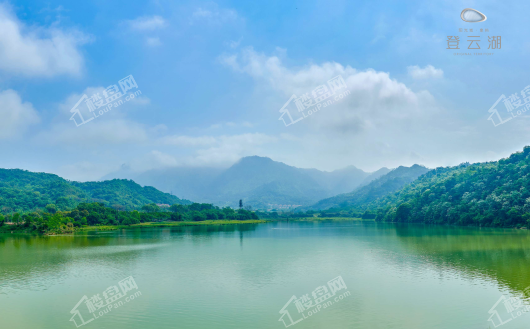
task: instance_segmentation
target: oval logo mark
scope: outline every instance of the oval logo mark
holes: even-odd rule
[[[485,15],[477,10],[470,8],[465,8],[461,13],[461,19],[466,22],[470,22],[472,23],[485,21],[487,18]]]

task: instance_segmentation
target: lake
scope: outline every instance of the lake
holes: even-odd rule
[[[526,312],[528,293],[524,291],[530,284],[530,236],[527,230],[387,224],[368,221],[338,221],[300,222],[292,221],[260,224],[137,229],[77,234],[72,236],[28,236],[0,235],[0,328],[74,328],[78,325],[84,328],[286,328],[465,328],[493,328],[503,322],[502,328],[530,328],[530,315]]]

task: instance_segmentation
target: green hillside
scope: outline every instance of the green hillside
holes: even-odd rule
[[[364,186],[358,188],[352,192],[338,195],[330,198],[324,199],[313,205],[308,209],[323,210],[331,208],[338,209],[359,208],[400,189],[407,184],[413,181],[430,170],[420,165],[414,165],[410,167],[405,167],[401,166],[395,169]]]
[[[182,204],[189,204],[190,202],[157,190],[151,187],[142,187],[134,182],[127,180],[114,180],[110,181],[81,183],[68,181],[54,174],[38,173],[16,169],[0,169],[0,211],[4,213],[33,211],[39,209],[43,209],[49,204],[55,204],[57,210],[67,210],[76,207],[79,203],[97,201],[109,206],[119,205],[128,210],[137,209],[143,205],[151,203]]]
[[[87,182],[83,183],[75,182],[71,182],[72,185],[78,187],[89,195],[93,201],[102,202],[111,206],[116,204],[124,206],[127,209],[136,209],[141,207],[146,204],[153,203],[159,203],[172,205],[176,203],[183,204],[191,204],[186,200],[182,200],[177,197],[167,193],[164,193],[150,186],[143,187],[131,180],[119,179],[115,179],[101,182]]]
[[[463,164],[456,167],[436,168],[394,194],[374,202],[369,207],[377,212],[376,220],[381,221],[468,225],[516,227],[529,225],[530,213],[530,147],[526,146],[522,152],[513,154],[508,158],[494,162],[470,164]]]

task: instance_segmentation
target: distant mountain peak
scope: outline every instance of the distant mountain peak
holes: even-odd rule
[[[236,164],[258,163],[270,163],[275,162],[275,161],[267,157],[263,157],[255,155],[253,156],[247,156],[240,159]]]
[[[343,172],[347,171],[362,170],[353,165],[348,165],[348,166],[338,169],[334,170],[337,172]]]

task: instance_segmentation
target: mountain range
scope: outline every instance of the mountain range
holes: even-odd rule
[[[368,173],[352,166],[331,172],[293,167],[267,158],[255,156],[243,158],[228,169],[196,168],[175,168],[163,170],[154,170],[136,175],[139,182],[178,192],[181,196],[194,195],[193,201],[238,207],[239,198],[255,209],[272,208],[281,205],[303,205],[296,210],[311,210],[305,215],[314,216],[314,210],[329,211],[342,215],[366,212],[378,221],[490,226],[530,227],[530,146],[502,160],[475,164],[464,163],[453,167],[439,167],[432,170],[419,165],[408,167],[401,166],[392,170],[384,168],[372,173]],[[192,202],[147,186],[143,187],[132,180],[115,179],[98,182],[73,182],[52,174],[31,172],[18,169],[0,169],[0,211],[5,213],[35,211],[53,203],[58,210],[68,210],[83,202],[100,202],[108,206],[137,210],[147,203],[188,204]],[[287,215],[300,216],[304,212],[295,212]],[[124,171],[115,174],[131,174]]]
[[[366,172],[353,166],[330,172],[293,167],[266,157],[250,156],[242,159],[227,169],[211,168],[186,168],[181,167],[152,170],[136,174],[124,169],[106,176],[101,179],[124,178],[132,179],[143,186],[152,186],[162,191],[177,195],[182,198],[189,199],[196,202],[211,203],[220,206],[226,206],[237,207],[241,198],[245,205],[250,205],[254,209],[270,209],[293,208],[297,206],[308,206],[317,202],[322,199],[346,192],[350,192],[390,172],[389,168],[383,168],[371,173]]]

